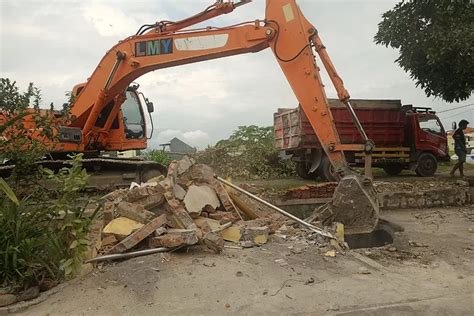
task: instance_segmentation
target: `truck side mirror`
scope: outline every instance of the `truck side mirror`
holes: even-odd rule
[[[455,130],[457,129],[457,123],[456,122],[452,122],[452,129]]]
[[[146,100],[147,109],[148,113],[153,113],[154,111],[154,106],[153,102],[148,102],[150,101]]]

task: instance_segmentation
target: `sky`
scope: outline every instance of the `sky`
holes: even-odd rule
[[[0,0],[0,75],[15,80],[23,90],[31,81],[41,89],[45,107],[52,102],[59,108],[66,100],[65,93],[78,83],[83,82],[91,74],[106,51],[120,40],[135,33],[141,25],[163,20],[180,20],[201,11],[214,1],[208,0]],[[273,122],[273,113],[280,107],[295,107],[297,102],[271,51],[267,49],[259,53],[242,55],[165,69],[149,73],[139,78],[140,89],[155,105],[154,119],[155,133],[148,146],[153,149],[177,136],[194,147],[203,148],[229,136],[238,126],[247,125],[271,126]],[[382,0],[299,0],[299,5],[308,20],[317,28],[333,62],[353,98],[374,99],[401,99],[402,103],[433,108],[438,111],[448,110],[458,106],[474,103],[474,97],[459,103],[447,103],[426,95],[394,61],[398,55],[396,50],[373,44],[373,39],[382,15],[399,1]],[[231,13],[205,22],[198,26],[223,26],[264,18],[264,0],[255,0]],[[452,122],[466,119],[474,123],[474,106],[439,114],[447,130]],[[336,93],[323,70],[323,79],[328,97],[335,97]]]

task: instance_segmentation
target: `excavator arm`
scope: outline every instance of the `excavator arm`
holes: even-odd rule
[[[104,147],[109,140],[108,133],[124,101],[124,93],[132,81],[144,74],[154,70],[246,53],[257,52],[270,47],[302,108],[307,116],[325,152],[342,179],[333,201],[326,209],[327,218],[342,221],[356,227],[356,231],[370,231],[376,226],[378,218],[378,204],[369,179],[363,179],[351,172],[344,157],[344,151],[365,149],[368,154],[373,148],[350,105],[350,97],[334,67],[328,55],[315,27],[307,21],[294,0],[266,0],[266,18],[229,27],[189,30],[185,28],[213,17],[231,12],[237,7],[250,1],[243,1],[236,3],[221,0],[201,13],[179,22],[160,22],[142,27],[136,35],[127,38],[111,48],[103,58],[86,84],[81,86],[76,100],[71,110],[72,122],[70,126],[81,128],[85,145],[94,143],[94,148]],[[354,145],[341,145],[329,106],[315,57],[315,52],[319,55],[337,91],[340,100],[347,105],[366,144]],[[98,127],[96,123],[106,107],[108,109],[105,123]]]

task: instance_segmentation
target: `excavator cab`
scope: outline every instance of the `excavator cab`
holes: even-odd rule
[[[108,140],[105,151],[115,151],[136,150],[145,149],[147,146],[147,141],[153,133],[154,126],[151,114],[154,110],[153,103],[148,100],[142,93],[138,91],[139,85],[132,85],[127,88],[123,94],[123,101],[110,127]],[[101,122],[102,117],[111,117],[106,106],[102,111],[97,120],[96,127],[102,127],[108,123]],[[151,131],[147,130],[147,125],[146,115],[149,116],[148,122],[151,127]]]
[[[130,89],[126,91],[126,98],[121,107],[121,113],[125,136],[126,139],[142,139],[145,135],[146,130],[144,113],[139,96],[136,92],[136,90],[130,90]]]

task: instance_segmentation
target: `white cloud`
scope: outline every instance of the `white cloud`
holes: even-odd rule
[[[205,132],[201,130],[194,130],[196,131],[191,131],[183,133],[183,137],[187,140],[191,142],[197,142],[201,143],[204,142],[209,141],[210,138],[208,134]]]
[[[151,147],[155,148],[159,146],[159,144],[163,144],[168,142],[175,137],[180,139],[188,144],[193,147],[203,148],[208,145],[210,140],[210,136],[205,132],[199,129],[190,131],[184,131],[173,129],[167,129],[158,133],[157,137],[154,137],[150,143]]]
[[[118,8],[100,3],[95,2],[89,3],[83,6],[82,11],[83,16],[86,21],[92,24],[97,31],[102,36],[116,36],[125,37],[131,35],[138,28],[139,24],[136,20],[128,16]]]

